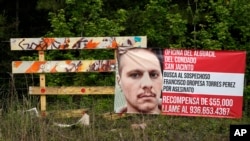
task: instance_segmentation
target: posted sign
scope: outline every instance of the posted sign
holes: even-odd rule
[[[246,53],[245,51],[224,51],[202,50],[161,49],[147,49],[140,48],[136,49],[120,50],[118,57],[117,77],[115,95],[115,105],[114,105],[116,113],[143,113],[169,115],[186,116],[215,117],[222,118],[238,118],[242,117],[243,93],[245,69]]]
[[[240,118],[242,114],[243,91],[245,66],[246,52],[242,51],[215,51],[193,50],[175,50],[165,49],[163,52],[163,77],[162,102],[162,114],[170,115],[191,116],[214,117],[236,118]]]

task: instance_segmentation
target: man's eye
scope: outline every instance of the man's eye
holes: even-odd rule
[[[141,74],[139,73],[133,73],[129,75],[129,76],[133,78],[137,78],[141,77]]]
[[[159,74],[155,72],[151,72],[153,73],[150,73],[150,77],[154,79],[157,78],[158,78]]]

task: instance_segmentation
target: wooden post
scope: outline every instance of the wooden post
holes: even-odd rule
[[[46,110],[46,95],[40,95],[41,113],[42,116],[46,116],[46,112],[45,114]],[[45,74],[40,74],[39,78],[40,76],[40,87],[45,87]],[[45,61],[44,51],[39,51],[39,61]]]

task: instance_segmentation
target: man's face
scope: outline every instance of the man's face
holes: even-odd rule
[[[121,87],[127,101],[127,108],[128,112],[135,113],[137,112],[150,113],[160,110],[158,108],[158,101],[160,97],[161,93],[162,85],[162,76],[160,64],[158,58],[152,52],[145,50],[139,49],[134,50],[130,50],[126,53],[121,56],[120,65],[121,69],[119,81],[118,81]]]

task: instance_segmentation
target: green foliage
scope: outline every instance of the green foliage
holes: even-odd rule
[[[248,102],[250,99],[250,84],[248,87],[247,85],[244,89],[244,96],[247,100]]]
[[[46,36],[48,37],[52,37],[56,35],[59,37],[66,37],[75,36],[71,33],[72,27],[73,29],[73,26],[71,22],[66,20],[65,13],[66,12],[62,9],[60,9],[57,14],[55,13],[50,12],[49,15],[51,19],[50,19],[52,30],[52,32],[48,32]]]
[[[51,10],[55,11],[62,7],[64,5],[64,1],[66,0],[38,0],[37,3],[36,9],[37,8],[39,10]]]
[[[249,22],[249,16],[246,16],[247,12],[243,14],[243,11],[247,11],[250,7],[249,4],[244,1],[240,2],[236,1],[230,1],[230,3],[223,1],[215,1],[211,0],[208,2],[199,2],[195,1],[187,7],[187,11],[192,22],[190,23],[193,28],[194,29],[190,32],[193,37],[188,37],[190,42],[187,43],[187,45],[192,46],[199,49],[224,50],[239,50],[244,49],[247,42],[245,37],[242,38],[242,35],[249,37],[248,34],[242,33],[249,30],[247,29]],[[242,39],[244,43],[242,45]],[[239,16],[241,17],[239,21]],[[243,30],[244,27],[244,32]]]
[[[184,44],[182,43],[186,42],[185,33],[186,35],[186,29],[187,31],[185,24],[186,26],[186,20],[183,20],[180,14],[178,13],[174,14],[167,14],[167,18],[169,22],[168,25],[169,29],[170,27],[170,32],[169,37],[170,47],[177,48],[182,48]]]
[[[49,36],[88,36],[92,37],[97,36],[118,36],[120,31],[124,30],[124,27],[120,26],[119,24],[120,24],[119,20],[111,19],[106,18],[108,17],[102,17],[103,13],[102,12],[102,7],[103,5],[101,0],[90,0],[84,1],[77,0],[73,1],[66,1],[66,5],[64,9],[60,9],[56,15],[55,12],[51,12],[50,15],[50,19],[52,26],[53,31],[48,33]],[[117,12],[117,14],[122,16],[124,14],[121,12]]]
[[[173,12],[177,9],[177,5],[171,5],[169,1],[159,1],[151,0],[146,6],[145,11],[141,14],[143,14],[142,21],[141,27],[142,31],[143,34],[147,35],[149,42],[149,46],[160,47],[170,47],[175,46],[182,47],[182,43],[185,42],[185,38],[186,26],[185,27],[186,21],[179,13],[177,13]]]
[[[38,53],[34,53],[30,56],[22,56],[21,55],[20,60],[27,61],[31,61],[38,60]]]

